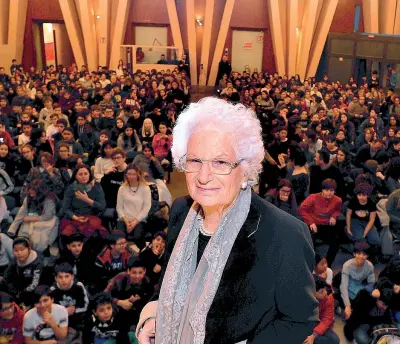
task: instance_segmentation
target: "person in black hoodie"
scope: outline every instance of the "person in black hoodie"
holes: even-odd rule
[[[83,323],[89,304],[89,300],[87,292],[82,282],[74,280],[73,266],[66,262],[64,262],[55,266],[55,284],[50,288],[54,302],[63,306],[67,309],[69,317],[68,322],[69,326],[76,330],[83,329]]]
[[[134,333],[130,332],[123,319],[124,315],[118,312],[117,309],[113,306],[113,302],[110,294],[102,292],[94,295],[90,303],[90,311],[87,316],[85,323],[82,340],[82,343],[89,344],[111,342],[121,344],[135,343],[136,338]]]
[[[107,198],[106,197],[107,208],[116,208],[117,198],[119,188],[124,181],[125,171],[127,167],[125,160],[125,154],[123,150],[119,148],[115,148],[111,155],[111,159],[113,160],[114,166],[107,170],[101,180],[101,185]]]
[[[10,265],[5,272],[3,280],[0,283],[0,291],[4,291],[10,294],[17,300],[19,304],[24,304],[27,306],[32,306],[32,296],[36,288],[39,284],[43,268],[42,260],[35,251],[31,249],[31,246],[28,238],[22,237],[17,237],[13,242],[13,251],[16,262]]]
[[[35,152],[35,150],[32,145],[28,144],[25,144],[21,149],[21,153],[22,157],[16,165],[16,169],[18,172],[16,173],[15,184],[17,186],[22,186],[24,183],[32,167],[38,166],[37,165],[37,160]]]
[[[364,289],[360,290],[355,299],[352,308],[352,312],[350,317],[346,322],[344,329],[344,333],[347,340],[351,341],[354,339],[359,344],[369,344],[373,339],[371,335],[374,327],[383,324],[389,325],[393,323],[391,312],[389,305],[393,296],[393,289],[389,288],[381,287],[382,280],[376,283],[376,289],[374,289],[372,293]]]

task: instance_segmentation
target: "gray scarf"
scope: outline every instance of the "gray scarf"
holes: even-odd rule
[[[251,200],[251,189],[248,185],[247,190],[241,191],[236,201],[222,220],[220,225],[210,240],[196,269],[199,228],[200,205],[195,202],[190,209],[180,232],[168,264],[160,292],[156,322],[156,344],[203,344],[205,339],[206,318],[217,291],[223,271],[236,238],[246,219],[249,212]]]

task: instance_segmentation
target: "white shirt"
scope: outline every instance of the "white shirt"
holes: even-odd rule
[[[116,209],[119,217],[121,220],[124,216],[130,220],[136,219],[140,221],[144,220],[147,216],[150,210],[151,206],[151,193],[150,189],[147,185],[141,184],[138,188],[134,187],[130,187],[126,185],[121,185],[118,192]]]
[[[39,315],[36,308],[31,308],[25,315],[23,321],[23,336],[29,337],[33,340],[39,340],[41,341],[54,339],[57,340],[54,332],[52,328],[44,322],[43,318]],[[59,327],[64,328],[68,327],[68,312],[66,308],[62,306],[57,304],[53,304],[51,314]]]

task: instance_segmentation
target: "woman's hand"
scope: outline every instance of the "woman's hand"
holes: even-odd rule
[[[314,223],[310,225],[310,229],[313,233],[317,233],[317,231],[318,229],[316,224]]]
[[[115,172],[116,172],[117,168],[116,170],[116,167],[112,166],[114,167],[111,167],[104,172],[105,175]]]
[[[349,305],[345,307],[344,314],[345,319],[348,320],[350,317],[352,313],[352,310],[350,305]]]
[[[313,333],[312,335],[307,337],[305,341],[304,340],[303,344],[313,344],[315,340],[315,337]]]
[[[72,220],[77,221],[83,223],[87,222],[88,219],[84,216],[79,216],[73,215]]]
[[[348,234],[352,237],[353,235],[351,229],[351,227],[349,226],[347,226],[346,230]]]
[[[86,203],[87,203],[92,200],[88,197],[88,196],[86,192],[76,191],[75,194],[76,197]]]
[[[44,168],[46,171],[50,176],[51,177],[55,176],[54,175],[54,167],[50,164],[46,164],[46,166]]]
[[[124,310],[128,311],[132,308],[133,304],[131,303],[129,299],[125,300],[119,300],[117,303],[117,305],[124,309]]]
[[[371,294],[374,298],[379,299],[381,294],[380,295],[380,291],[378,289],[374,289],[372,292],[372,294]]]
[[[155,328],[155,323],[156,319],[154,318],[147,320],[142,328],[139,333],[138,338],[139,344],[151,344],[151,338],[154,338]]]
[[[329,221],[329,225],[334,226],[336,225],[336,219],[333,217],[331,217]]]
[[[161,270],[161,266],[158,264],[157,263],[154,267],[153,272],[155,273],[159,273]]]

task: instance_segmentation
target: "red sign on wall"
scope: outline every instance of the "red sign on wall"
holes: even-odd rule
[[[248,49],[252,49],[252,42],[244,42],[243,47],[243,49],[250,50]]]

